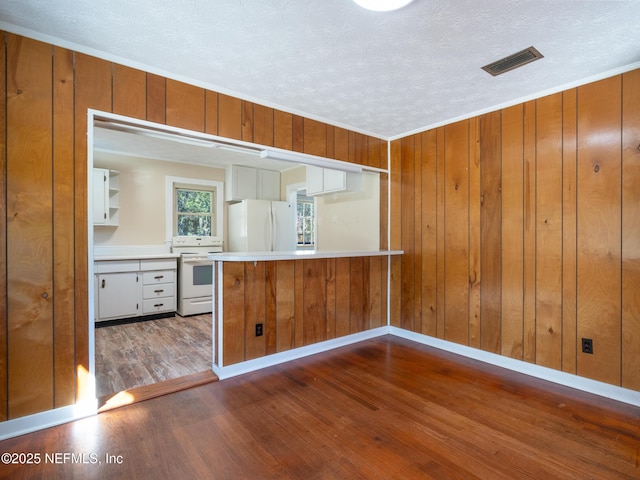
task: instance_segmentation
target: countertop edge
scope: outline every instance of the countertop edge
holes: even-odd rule
[[[156,254],[145,254],[115,255],[102,255],[94,256],[93,261],[114,261],[139,260],[168,259],[175,258],[179,258],[181,254],[173,253],[160,253]]]
[[[213,261],[230,262],[272,261],[285,260],[318,259],[335,258],[368,257],[381,256],[400,255],[404,254],[403,250],[359,251],[317,251],[301,250],[303,251],[273,252],[226,252],[208,255],[208,258]]]

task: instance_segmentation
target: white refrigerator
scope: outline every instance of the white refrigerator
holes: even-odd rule
[[[228,206],[228,251],[237,252],[296,251],[295,223],[295,207],[291,203],[282,201],[252,200],[245,200]]]

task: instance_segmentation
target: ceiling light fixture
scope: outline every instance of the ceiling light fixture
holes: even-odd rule
[[[396,10],[406,6],[414,0],[354,0],[354,2],[363,8],[374,11],[384,12],[389,11]]]

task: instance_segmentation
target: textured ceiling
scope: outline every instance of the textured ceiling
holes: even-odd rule
[[[640,64],[639,1],[508,0],[416,0],[402,10],[386,13],[368,12],[349,0],[83,0],[1,0],[0,11],[1,28],[292,112],[387,139],[487,110]],[[480,67],[529,46],[535,46],[545,58],[498,77],[492,77]]]

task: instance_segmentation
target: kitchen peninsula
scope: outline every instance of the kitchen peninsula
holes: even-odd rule
[[[301,250],[286,252],[229,252],[209,255],[214,264],[214,341],[215,347],[213,369],[220,378],[224,378],[375,336],[383,334],[387,325],[388,262],[390,255],[402,255],[403,251],[350,251]]]

